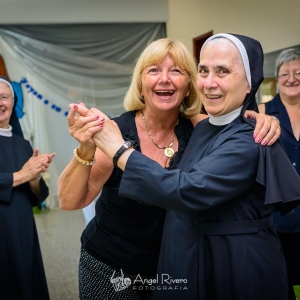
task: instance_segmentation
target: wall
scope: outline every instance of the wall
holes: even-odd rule
[[[172,38],[180,40],[187,45],[190,51],[193,51],[192,39],[213,30],[213,33],[229,32],[248,35],[260,41],[265,53],[300,44],[299,21],[300,1],[296,0],[275,0],[271,1],[267,0],[254,0],[250,1],[232,0],[184,0],[169,0],[169,20],[167,24],[167,35]]]
[[[46,24],[61,23],[59,24],[70,23],[95,23],[106,22],[110,23],[135,22],[165,22],[168,18],[168,0],[81,0],[0,0],[0,24],[38,24],[42,23]]]
[[[300,1],[296,0],[254,0],[250,1],[232,0],[127,0],[0,0],[0,24],[32,24],[45,23],[49,24],[58,23],[79,23],[120,22],[163,22],[169,19],[167,23],[167,36],[183,41],[192,52],[193,47],[192,42],[193,38],[212,30],[216,33],[223,32],[233,32],[252,36],[260,41],[266,53],[300,44],[300,36],[298,32],[298,25],[300,6]]]

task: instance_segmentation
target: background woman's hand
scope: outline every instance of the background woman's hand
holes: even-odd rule
[[[42,172],[43,173],[47,171],[47,169],[52,161],[52,160],[55,155],[55,153],[39,155],[39,149],[35,149],[31,158],[25,163],[20,171],[19,171],[21,176],[23,177],[23,181],[26,182],[39,178]]]
[[[261,113],[257,113],[257,112],[249,110],[246,110],[244,114],[245,118],[252,118],[256,120],[256,126],[253,135],[256,143],[260,143],[263,145],[267,145],[269,146],[273,144],[279,137],[281,132],[281,128],[279,123],[272,116]],[[190,119],[192,122],[194,126],[198,125],[196,124],[209,116],[202,114],[200,114]]]
[[[253,135],[256,143],[261,143],[261,145],[266,145],[271,146],[279,137],[281,132],[281,128],[279,122],[271,116],[266,114],[258,113],[254,111],[246,110],[244,116],[247,118],[252,118],[256,120],[256,126],[254,130],[254,134]]]

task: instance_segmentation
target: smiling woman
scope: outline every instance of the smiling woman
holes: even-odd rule
[[[119,188],[123,173],[117,164],[121,157],[134,149],[156,163],[165,170],[175,170],[185,150],[193,130],[193,123],[205,119],[207,115],[199,115],[201,104],[196,84],[197,73],[194,59],[182,43],[166,38],[151,43],[143,52],[138,60],[133,72],[132,81],[124,101],[124,106],[129,111],[114,119],[122,134],[112,159],[97,148],[92,136],[103,127],[104,118],[100,117],[101,113],[95,109],[89,110],[82,105],[71,104],[68,123],[70,133],[80,144],[76,152],[82,160],[92,162],[95,156],[95,164],[83,165],[74,157],[59,178],[58,187],[61,209],[77,209],[88,205],[102,189],[102,193],[96,205],[96,216],[88,225],[82,236],[82,252],[80,261],[79,278],[80,294],[83,299],[86,295],[89,299],[150,299],[152,290],[147,286],[137,286],[135,278],[140,274],[144,283],[155,279],[166,211],[156,205],[143,204],[138,198],[134,202],[129,198],[120,196]],[[126,278],[130,278],[133,284],[116,293],[109,280],[114,272],[120,273],[121,268]],[[196,121],[191,122],[190,117],[195,117]]]
[[[132,148],[128,148],[120,154],[124,140],[117,125],[95,108],[89,110],[81,106],[74,109],[84,116],[84,121],[98,113],[105,121],[101,130],[95,128],[93,135],[89,134],[97,147],[113,160],[118,154],[118,159],[115,163],[123,172],[118,188],[118,196],[144,203],[150,207],[159,207],[167,209],[160,255],[157,272],[160,278],[166,274],[176,280],[164,281],[163,286],[154,284],[152,299],[179,299],[220,300],[225,299],[274,300],[295,299],[292,291],[287,268],[277,236],[272,225],[272,212],[277,209],[287,212],[300,203],[300,179],[289,162],[280,144],[276,143],[271,147],[264,147],[253,142],[253,123],[244,117],[244,110],[256,107],[255,93],[263,79],[263,52],[259,42],[246,36],[227,34],[219,34],[208,39],[200,55],[200,70],[198,76],[198,86],[210,118],[197,123],[176,170],[168,170],[152,159]],[[160,79],[155,82],[154,87],[168,83],[172,88],[179,87],[167,77],[168,81]],[[155,94],[153,103],[159,106],[162,100]],[[148,103],[145,98],[146,109],[149,115]]]
[[[11,86],[9,86],[2,80],[0,80],[0,128],[9,128],[9,124],[10,118],[14,104],[14,92]]]
[[[122,172],[103,152],[97,151],[94,142],[86,133],[86,122],[91,127],[95,126],[99,130],[103,120],[96,115],[82,119],[76,116],[77,122],[74,121],[78,105],[75,105],[69,115],[69,125],[71,134],[81,143],[76,152],[83,160],[92,160],[95,155],[96,163],[92,166],[82,165],[74,158],[69,165],[61,175],[58,183],[60,204],[62,209],[72,209],[84,207],[92,201],[103,187],[101,196],[96,205],[96,216],[88,225],[81,238],[83,248],[80,263],[79,279],[80,293],[81,297],[92,294],[88,299],[151,299],[151,289],[138,289],[133,285],[116,293],[109,280],[114,272],[120,273],[120,269],[124,271],[124,276],[134,282],[137,275],[141,275],[144,280],[148,281],[156,278],[156,271],[165,214],[165,210],[155,206],[145,205],[138,201],[134,201],[118,196],[119,183],[122,177]],[[197,116],[201,108],[201,104],[196,88],[196,67],[193,58],[182,43],[167,39],[162,39],[153,43],[146,48],[139,59],[134,70],[131,84],[124,100],[126,108],[130,111],[114,119],[119,126],[127,143],[118,153],[120,155],[134,144],[134,148],[157,162],[164,168],[174,169],[180,159],[190,137],[193,127],[192,122],[183,116]],[[113,161],[117,163],[117,155]]]
[[[0,77],[0,83],[0,195],[0,239],[1,243],[0,252],[0,259],[1,263],[0,274],[0,299],[22,299],[26,300],[39,299],[49,299],[48,291],[34,218],[33,217],[32,206],[36,206],[43,202],[48,195],[48,188],[40,174],[46,171],[55,153],[39,155],[38,148],[33,151],[28,141],[24,139],[22,135],[16,134],[15,130],[21,130],[14,109],[18,99],[9,81],[5,78]]]
[[[241,107],[243,103],[245,94],[250,92],[251,81],[248,82],[242,58],[239,52],[234,51],[236,47],[231,41],[224,39],[217,39],[206,45],[201,52],[202,58],[198,68],[198,75],[197,84],[202,101],[208,114],[215,116],[223,115],[231,112]],[[221,46],[219,47],[215,47],[215,43]]]
[[[258,106],[261,112],[266,112],[278,118],[282,125],[282,132],[280,139],[292,164],[300,177],[300,87],[300,49],[287,49],[281,52],[276,60],[275,75],[277,79],[277,84],[279,92],[270,102]],[[294,214],[289,216],[281,217],[278,213],[274,214],[275,225],[277,229],[288,264],[298,300],[300,297],[300,262],[299,258],[300,248],[300,207],[297,207]]]
[[[177,117],[181,104],[182,106],[182,99],[188,98],[190,90],[190,84],[189,86],[190,79],[184,71],[178,67],[171,56],[167,55],[163,61],[157,64],[146,67],[142,73],[142,88],[140,93],[142,98],[147,102],[146,107],[154,113],[158,110],[161,114],[162,110],[168,112],[168,117],[173,109]],[[198,106],[198,112],[200,108]]]

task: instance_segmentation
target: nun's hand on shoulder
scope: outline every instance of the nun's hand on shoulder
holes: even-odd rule
[[[261,145],[266,145],[271,146],[279,137],[281,132],[281,128],[278,120],[275,118],[271,116],[265,114],[247,110],[244,116],[247,118],[251,118],[256,120],[256,125],[254,131],[253,137],[254,137],[256,143],[261,143]]]

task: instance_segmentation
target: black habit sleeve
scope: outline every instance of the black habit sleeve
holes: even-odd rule
[[[1,140],[0,157],[0,201],[3,202],[10,203],[12,199],[14,199],[15,195],[18,194],[26,195],[32,206],[36,206],[43,202],[47,197],[49,193],[48,188],[42,177],[40,180],[40,192],[38,197],[32,191],[28,182],[27,182],[13,188],[13,173],[19,171],[28,160],[29,160],[33,153],[32,147],[28,141],[16,135],[12,135],[14,136],[8,138],[4,138]]]
[[[5,173],[1,172],[0,175],[0,197],[1,201],[9,202],[11,198],[12,190],[13,178],[13,174],[11,173]]]
[[[256,177],[259,158],[259,146],[253,142],[252,135],[241,132],[233,135],[227,139],[224,143],[213,149],[204,157],[198,161],[194,161],[193,167],[185,172],[178,170],[169,171],[161,167],[158,163],[135,151],[129,157],[122,179],[119,192],[121,196],[169,209],[175,210],[192,211],[206,210],[231,199],[239,195],[253,185]]]
[[[129,157],[122,179],[119,192],[121,196],[169,209],[175,210],[192,211],[206,210],[231,199],[244,192],[256,182],[266,187],[265,204],[276,206],[283,214],[290,211],[299,204],[300,196],[300,179],[279,143],[276,143],[270,147],[263,147],[253,142],[252,136],[240,132],[232,135],[221,144],[214,148],[204,157],[195,161],[190,169],[176,170],[169,171],[161,167],[158,163],[135,151]]]
[[[11,173],[0,173],[0,201],[1,201],[9,203],[10,202],[12,198],[13,186],[13,174]],[[25,185],[27,190],[28,190],[28,196],[30,200],[32,206],[36,206],[40,204],[48,197],[49,193],[48,187],[42,177],[40,180],[40,192],[39,196],[35,195],[32,191],[29,185],[29,183],[25,183],[22,185]]]

